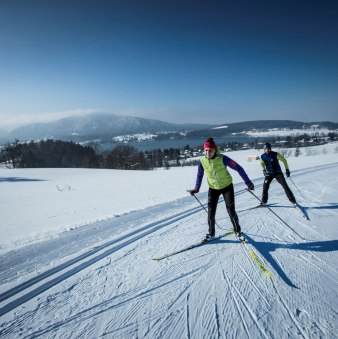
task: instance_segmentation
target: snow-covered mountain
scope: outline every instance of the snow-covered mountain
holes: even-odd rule
[[[274,136],[281,130],[287,135],[307,133],[311,134],[318,133],[327,133],[331,131],[337,132],[338,128],[338,123],[328,122],[304,122],[284,120],[274,120],[264,121],[260,120],[218,125],[196,124],[174,124],[158,120],[104,113],[97,113],[81,117],[77,116],[65,118],[49,123],[42,123],[26,125],[16,129],[9,133],[7,138],[11,140],[18,139],[22,141],[27,141],[39,139],[59,139],[67,141],[95,141],[99,140],[103,143],[111,143],[114,137],[125,140],[138,139],[137,135],[145,135],[145,138],[153,133],[154,139],[160,135],[160,139],[180,138],[184,137],[188,139],[198,138],[203,139],[212,135],[213,137],[242,136],[252,136],[263,135]]]
[[[338,160],[337,143],[312,147],[310,152],[287,158],[292,175],[287,180],[301,208],[295,209],[288,201],[281,187],[276,181],[272,182],[269,194],[270,209],[254,208],[259,201],[246,191],[244,184],[236,172],[230,170],[234,180],[237,214],[248,241],[245,247],[232,235],[158,262],[151,259],[198,242],[207,230],[207,214],[197,201],[185,191],[195,183],[196,168],[189,167],[152,171],[132,171],[77,169],[1,169],[0,190],[1,221],[0,288],[0,338],[154,338],[158,339],[261,338],[271,339],[290,338],[336,338],[338,325],[338,230],[337,226],[338,204]],[[248,160],[258,154],[256,149],[226,153],[242,165],[255,185],[255,195],[261,196],[263,177],[259,161]],[[217,233],[221,234],[231,227],[224,203],[220,201],[217,213]],[[207,203],[207,185],[205,179],[198,197],[205,208]],[[254,258],[256,255],[272,277],[267,276]]]
[[[113,137],[124,134],[151,133],[162,131],[178,131],[195,129],[207,127],[209,125],[197,124],[174,124],[158,120],[104,113],[98,113],[80,117],[72,117],[64,118],[54,122],[32,124],[26,125],[11,131],[10,136],[13,140],[15,138],[22,140],[42,139],[49,138],[67,140],[77,137],[81,140],[85,140],[98,138]]]

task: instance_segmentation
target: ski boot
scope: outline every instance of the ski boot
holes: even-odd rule
[[[245,241],[245,239],[244,234],[240,231],[236,232],[235,231],[236,238],[237,236],[240,241]]]
[[[207,233],[205,237],[202,241],[202,242],[206,242],[211,240],[215,238],[215,236],[208,233]]]

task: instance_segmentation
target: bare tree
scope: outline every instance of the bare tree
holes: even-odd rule
[[[125,145],[117,145],[108,155],[106,159],[106,167],[116,169],[124,169],[128,170],[141,169],[143,161],[142,156],[139,151],[135,148],[131,146]]]
[[[298,157],[301,153],[301,151],[299,147],[298,146],[295,150],[294,155],[296,157]]]
[[[280,148],[278,152],[283,156],[286,158],[288,158],[290,155],[290,149],[284,148]]]

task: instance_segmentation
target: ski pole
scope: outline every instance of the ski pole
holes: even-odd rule
[[[208,211],[207,210],[201,202],[196,196],[195,194],[191,194],[191,193],[190,190],[188,190],[186,191],[192,195],[193,197],[194,195],[194,197],[205,211],[208,215]],[[217,223],[215,220],[215,225],[220,229],[222,229]]]
[[[191,193],[188,189],[187,192],[189,192],[193,197],[194,195],[194,197],[205,211],[207,212],[205,213],[208,213],[207,209],[206,209],[199,199],[197,198],[195,194],[191,194]]]
[[[253,191],[247,188],[245,189],[250,193],[258,200],[262,203],[262,201],[256,194],[252,192]]]
[[[304,199],[306,200],[306,199],[302,193],[294,182],[291,178],[290,176],[289,178],[295,187]]]

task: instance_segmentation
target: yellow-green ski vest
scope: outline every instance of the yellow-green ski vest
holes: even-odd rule
[[[207,176],[208,183],[210,188],[215,189],[221,189],[231,184],[232,182],[232,178],[225,165],[223,163],[223,154],[217,154],[214,158],[209,160],[207,157],[202,157],[200,160],[204,170]]]

